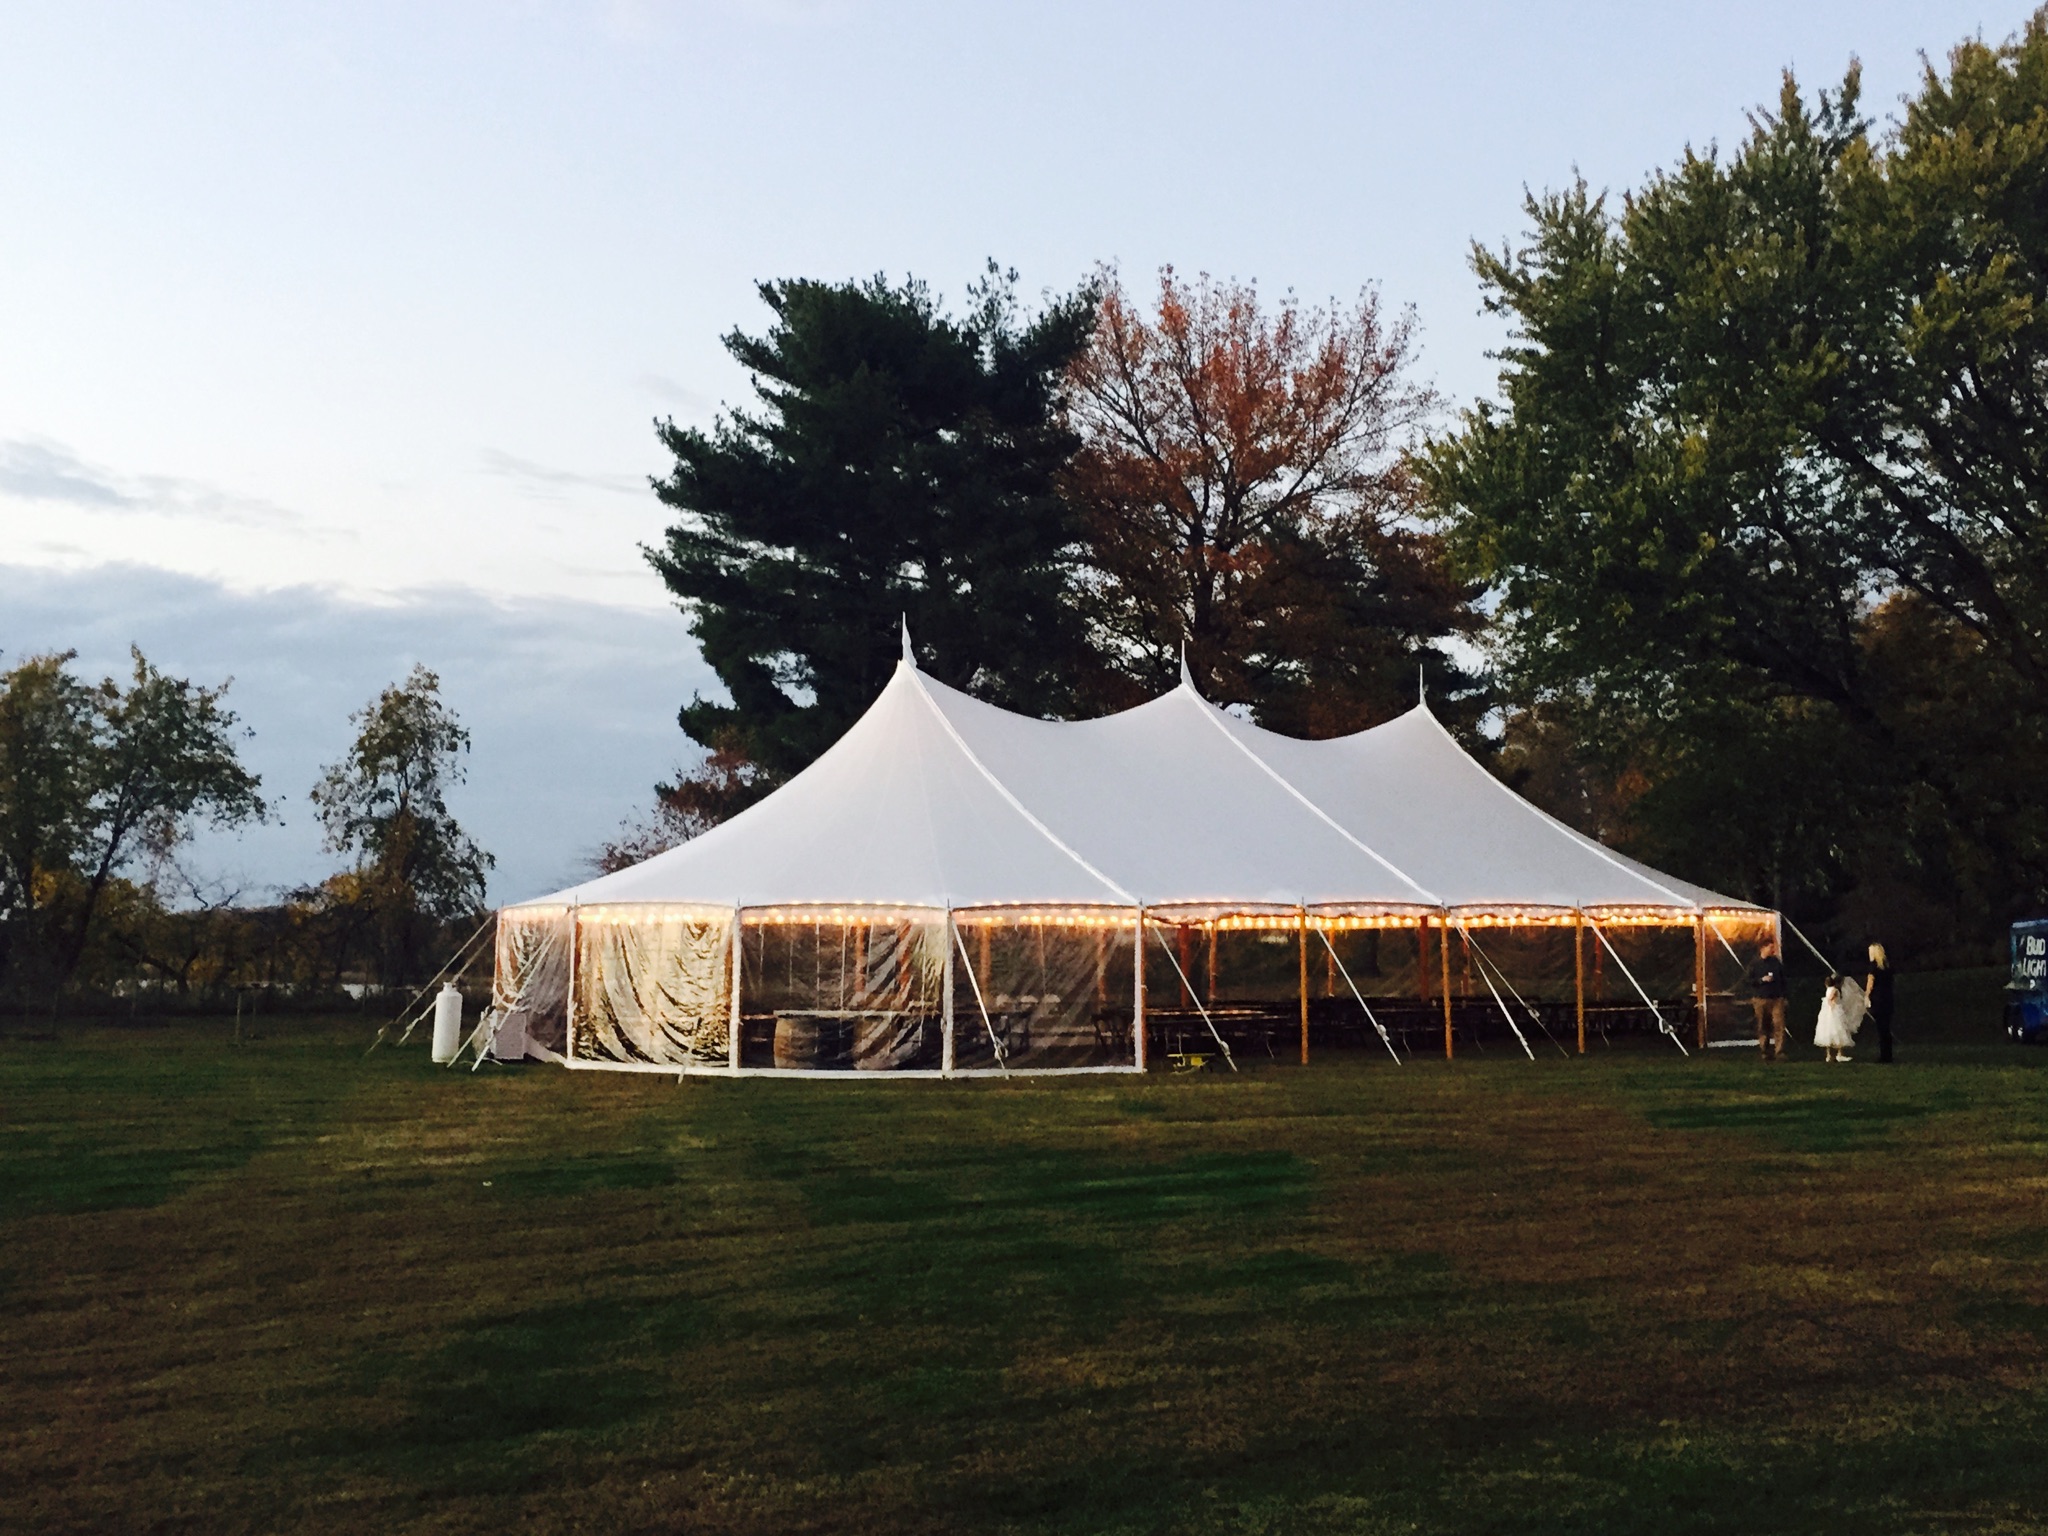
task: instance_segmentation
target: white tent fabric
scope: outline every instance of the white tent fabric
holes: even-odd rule
[[[1228,732],[1353,834],[1430,887],[1449,907],[1744,907],[1742,903],[1668,876],[1614,853],[1536,808],[1471,759],[1423,704],[1385,724],[1350,736],[1305,742],[1264,730],[1203,704]]]
[[[754,807],[676,850],[523,906],[682,904],[736,908],[845,904],[945,907],[1041,905],[1464,908],[1750,908],[1611,852],[1524,802],[1463,751],[1423,705],[1374,729],[1326,741],[1294,740],[1240,721],[1209,704],[1188,684],[1132,710],[1087,722],[1046,722],[994,708],[923,675],[906,659],[868,712],[814,764]]]
[[[491,1053],[642,1070],[1145,1070],[1146,930],[1159,934],[1169,996],[1201,998],[1160,926],[1209,926],[1207,991],[1215,991],[1219,925],[1293,923],[1298,910],[1326,928],[1417,926],[1419,965],[1429,924],[1463,927],[1473,910],[1540,925],[1575,911],[1676,927],[1707,911],[1765,913],[1615,854],[1527,804],[1467,755],[1423,705],[1382,726],[1331,741],[1297,741],[1243,722],[1203,700],[1189,682],[1140,707],[1088,722],[1037,721],[980,702],[920,673],[907,654],[869,711],[815,763],[759,803],[702,836],[643,863],[501,911]],[[1307,959],[1300,980],[1306,1048]]]
[[[977,758],[1056,834],[1147,905],[1317,905],[1339,903],[1437,907],[1441,899],[1289,789],[1219,726],[1220,717],[1188,685],[1139,707],[1106,718],[1072,723],[1038,721],[999,709],[929,680],[926,694]]]
[[[817,761],[761,802],[702,836],[645,862],[526,905],[547,906],[640,903],[685,903],[729,907],[850,904],[938,907],[995,904],[1133,904],[1133,897],[1052,836],[963,747],[929,697],[930,682],[902,663],[871,709]]]

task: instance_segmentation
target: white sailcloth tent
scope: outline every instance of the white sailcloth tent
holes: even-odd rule
[[[731,821],[644,863],[499,912],[493,1004],[483,1033],[492,1055],[611,1069],[717,1073],[855,1071],[942,1075],[1039,1071],[1143,1071],[1163,1045],[1179,1059],[1253,1039],[1270,1051],[1282,1025],[1305,1062],[1313,1033],[1410,1047],[1421,1019],[1449,1052],[1501,1021],[1526,1050],[1533,1030],[1578,1037],[1619,1008],[1652,1019],[1673,1038],[1688,1006],[1704,1042],[1717,976],[1737,976],[1758,943],[1776,935],[1776,916],[1627,860],[1533,808],[1466,755],[1424,706],[1355,736],[1304,742],[1246,724],[1203,700],[1191,683],[1119,715],[1081,722],[1038,721],[978,701],[919,672],[905,639],[904,658],[870,710],[807,770]]]

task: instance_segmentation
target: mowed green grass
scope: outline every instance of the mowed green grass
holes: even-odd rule
[[[696,1081],[531,1070],[437,1071],[418,1047],[366,1056],[360,1023],[271,1021],[238,1048],[226,1023],[66,1028],[57,1041],[0,1040],[0,1521],[9,1530],[277,1531],[1934,1532],[2048,1529],[2048,1054],[2003,1046],[1982,980],[1908,994],[1900,1065],[1765,1067],[1743,1053],[1618,1049],[1586,1060],[1332,1061],[1225,1076],[955,1083]]]

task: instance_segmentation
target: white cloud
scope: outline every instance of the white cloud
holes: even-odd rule
[[[708,422],[718,413],[718,402],[702,392],[669,377],[658,373],[642,373],[632,381],[637,388],[660,401],[672,412],[688,418]]]
[[[35,436],[0,441],[0,495],[22,501],[66,504],[92,511],[146,513],[232,524],[256,525],[301,524],[300,515],[258,498],[239,495],[202,481],[157,474],[125,476],[88,463],[65,444]]]
[[[0,493],[27,500],[65,502],[95,507],[124,507],[132,502],[103,472],[93,469],[62,445],[35,439],[18,439],[0,442]]]
[[[538,499],[559,500],[573,489],[594,489],[620,494],[644,496],[649,493],[645,478],[629,475],[571,471],[541,464],[487,447],[479,456],[486,473],[510,478],[519,484],[523,493]]]

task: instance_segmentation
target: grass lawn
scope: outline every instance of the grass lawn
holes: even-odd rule
[[[339,1531],[1887,1532],[2048,1531],[2048,1055],[1998,1041],[1994,980],[1907,977],[1896,1067],[1621,1048],[1583,1060],[1388,1063],[1365,1055],[1231,1076],[958,1083],[706,1082],[532,1070],[436,1071],[418,1047],[366,1056],[360,1022],[267,1020],[238,1048],[228,1022],[66,1027],[56,1041],[0,1037],[0,1526],[10,1530]]]

